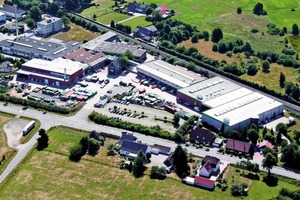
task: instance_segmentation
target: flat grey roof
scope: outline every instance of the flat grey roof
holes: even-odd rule
[[[222,105],[203,112],[203,115],[209,116],[209,117],[217,120],[221,122],[227,121],[229,126],[231,126],[250,118],[259,118],[259,115],[267,111],[274,109],[278,107],[283,106],[281,103],[261,94],[256,92],[252,92],[254,93],[249,94],[238,99],[234,100]]]
[[[42,21],[38,22],[37,21],[37,25],[46,25],[54,23],[61,20],[61,18],[53,17],[44,17]]]
[[[50,61],[39,59],[33,59],[23,64],[23,66],[52,72],[63,74],[64,74],[66,69],[66,75],[71,75],[78,71],[78,70],[83,69],[86,67],[86,64],[84,64],[66,59],[61,58],[57,58],[57,59]]]
[[[138,71],[139,69],[144,70],[151,74],[155,75],[162,78],[163,79],[176,84],[180,86],[181,87],[186,87],[193,83],[205,80],[205,78],[193,72],[189,71],[184,68],[177,66],[175,66],[164,61],[160,60],[154,60],[156,61],[152,61],[144,63],[138,66],[137,67]]]
[[[57,58],[62,57],[68,53],[69,53],[79,48],[81,44],[81,43],[73,41],[71,41],[69,42],[64,44],[64,45],[52,50],[53,51],[50,51],[43,56],[46,57],[50,57],[54,59]]]
[[[146,51],[147,50],[141,49],[134,45],[126,44],[119,42],[109,42],[105,41],[101,43],[102,44],[93,50],[105,53],[120,54],[118,55],[123,54],[128,50],[130,50],[133,54],[135,57],[139,57],[143,55]]]
[[[180,89],[178,92],[197,100],[203,102],[204,106],[206,101],[208,101],[228,93],[238,89],[242,87],[232,82],[217,76],[212,78],[211,78],[204,81],[193,84],[188,87]]]
[[[32,53],[39,54],[43,55],[63,45],[51,42],[47,42],[30,38],[24,37],[18,37],[17,39],[11,40],[8,39],[0,41],[0,46],[5,47],[6,47],[29,53]]]
[[[114,32],[110,31],[106,33],[102,35],[101,35],[94,39],[87,42],[88,43],[82,44],[83,49],[84,48],[90,50],[94,50],[105,41],[110,39],[118,35]]]
[[[3,5],[3,6],[1,9],[0,7],[0,11],[6,12],[15,13],[14,6],[8,5]],[[19,8],[17,8],[17,14],[21,14],[27,12]]]

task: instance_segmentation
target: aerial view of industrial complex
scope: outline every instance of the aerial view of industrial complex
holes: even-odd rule
[[[299,0],[273,1],[261,0],[257,2],[248,0],[221,1],[217,0],[65,0],[0,0],[0,199],[218,199],[300,200],[300,59],[300,29],[297,24],[300,18],[300,4]]]

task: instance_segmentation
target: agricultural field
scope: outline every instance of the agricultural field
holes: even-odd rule
[[[163,180],[156,180],[150,179],[148,175],[149,169],[142,178],[135,178],[126,170],[120,170],[118,164],[120,160],[119,156],[110,157],[106,156],[107,151],[106,148],[109,144],[113,144],[117,141],[107,138],[104,147],[101,147],[99,154],[94,157],[85,155],[79,162],[71,162],[68,158],[68,149],[75,144],[78,143],[82,136],[87,136],[87,132],[64,127],[52,128],[48,133],[50,139],[48,148],[43,151],[38,151],[34,150],[17,169],[15,173],[0,187],[0,198],[3,199],[90,199],[164,199],[168,198],[179,199],[235,199],[230,194],[230,188],[223,192],[218,188],[213,192],[182,184],[179,179],[170,177]],[[250,187],[249,196],[245,199],[268,199],[276,195],[280,188],[285,187],[295,190],[297,186],[287,183],[289,182],[280,181],[278,186],[270,188],[260,181],[253,181],[239,176],[234,167],[229,167],[224,176],[228,178],[228,185],[231,187],[233,176],[236,182],[246,181]],[[261,191],[270,191],[261,198]]]
[[[291,30],[292,24],[297,23],[296,19],[300,18],[300,2],[296,0],[278,1],[265,0],[259,1],[264,4],[264,9],[268,11],[268,16],[254,16],[252,12],[254,5],[258,2],[247,0],[240,0],[228,1],[214,0],[210,1],[204,0],[182,0],[184,1],[168,0],[165,1],[161,0],[138,0],[138,2],[144,2],[149,5],[152,2],[158,5],[165,4],[171,9],[175,9],[175,16],[172,18],[194,25],[200,30],[205,30],[210,33],[215,28],[221,28],[224,34],[224,40],[241,39],[245,41],[249,41],[255,51],[271,51],[279,53],[285,45],[280,42],[283,38],[266,34],[266,25],[269,23],[273,23],[281,28],[286,26],[288,30]],[[236,10],[239,6],[243,9],[243,14],[239,15],[236,14]],[[260,33],[252,33],[250,32],[252,28],[258,29]],[[297,10],[293,12],[289,10],[293,8]]]
[[[130,26],[132,31],[138,26],[146,27],[147,26],[151,25],[152,23],[145,20],[145,17],[141,16],[140,17],[136,17],[130,20],[126,21],[121,24]]]
[[[70,29],[68,31],[64,32],[64,31],[51,36],[50,38],[54,38],[65,41],[72,41],[83,42],[84,39],[90,40],[95,38],[99,36],[99,34],[97,34],[83,28],[82,27],[72,23],[69,25]]]

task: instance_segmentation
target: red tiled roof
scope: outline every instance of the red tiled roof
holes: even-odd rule
[[[250,143],[241,141],[228,138],[227,141],[226,145],[226,149],[235,150],[239,152],[249,153],[250,147]]]
[[[273,149],[273,146],[269,141],[265,140],[260,143],[259,144],[258,148],[267,147],[271,149]]]
[[[213,181],[202,177],[196,176],[194,180],[195,183],[201,184],[207,186],[213,187],[215,182]]]
[[[166,4],[163,4],[159,6],[161,10],[168,10],[168,8]]]
[[[216,157],[207,155],[206,155],[202,161],[202,164],[205,163],[209,162],[210,164],[217,165],[220,161],[221,160]]]
[[[212,170],[212,167],[209,161],[208,161],[200,168],[205,168],[208,173],[210,174]]]

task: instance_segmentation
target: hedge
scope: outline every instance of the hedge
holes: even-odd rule
[[[99,113],[95,111],[94,111],[89,115],[89,119],[97,124],[101,124],[104,125],[118,128],[134,132],[142,133],[143,134],[170,140],[173,140],[174,135],[169,132],[155,127],[156,126],[151,127],[125,121],[120,121]]]

